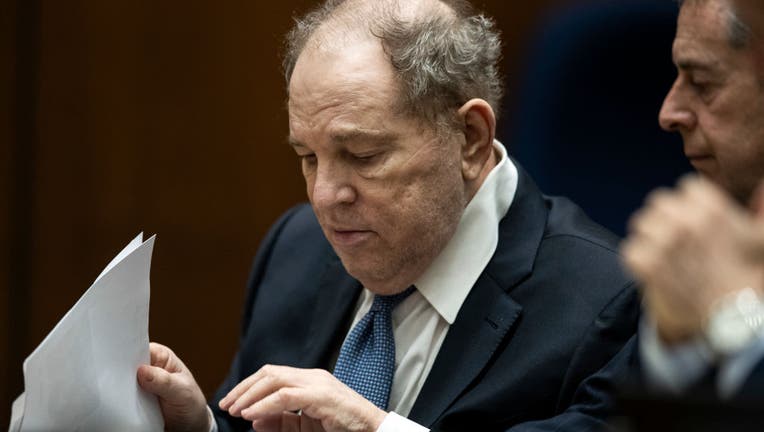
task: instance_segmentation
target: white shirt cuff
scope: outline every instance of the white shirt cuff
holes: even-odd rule
[[[713,355],[702,338],[696,338],[688,342],[671,347],[667,346],[661,341],[654,323],[644,316],[640,324],[640,358],[644,366],[644,373],[646,381],[649,387],[676,395],[680,394],[693,384],[700,380],[713,363]]]
[[[428,432],[428,429],[406,418],[401,416],[394,412],[389,412],[376,432]]]

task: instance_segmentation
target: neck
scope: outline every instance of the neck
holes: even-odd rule
[[[464,205],[466,206],[474,197],[477,192],[483,184],[485,180],[492,170],[497,166],[500,159],[500,155],[498,150],[493,147],[489,156],[486,160],[478,176],[473,180],[465,184],[465,197],[467,198]]]

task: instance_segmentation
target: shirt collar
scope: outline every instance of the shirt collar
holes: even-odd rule
[[[449,324],[453,323],[463,303],[474,284],[487,265],[496,250],[499,236],[498,227],[500,221],[507,212],[513,200],[517,188],[518,178],[517,168],[508,157],[505,147],[496,139],[493,145],[500,155],[500,161],[492,170],[465,209],[455,233],[446,246],[424,273],[415,283],[417,289],[433,307]]]

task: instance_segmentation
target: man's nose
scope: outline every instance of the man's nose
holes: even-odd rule
[[[665,98],[659,114],[659,123],[661,128],[669,132],[674,132],[684,130],[689,130],[695,127],[697,120],[695,113],[689,108],[687,98],[679,86],[680,84],[677,80]]]
[[[352,183],[351,177],[341,167],[329,166],[321,167],[319,163],[312,186],[311,201],[313,205],[324,208],[342,204],[352,203],[356,200],[357,196],[356,190]]]

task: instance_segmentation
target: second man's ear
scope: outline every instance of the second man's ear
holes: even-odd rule
[[[493,150],[493,143],[495,135],[496,121],[495,114],[489,103],[481,99],[472,99],[466,103],[459,109],[458,113],[462,123],[465,140],[462,149],[462,173],[465,180],[474,180],[479,177]]]

